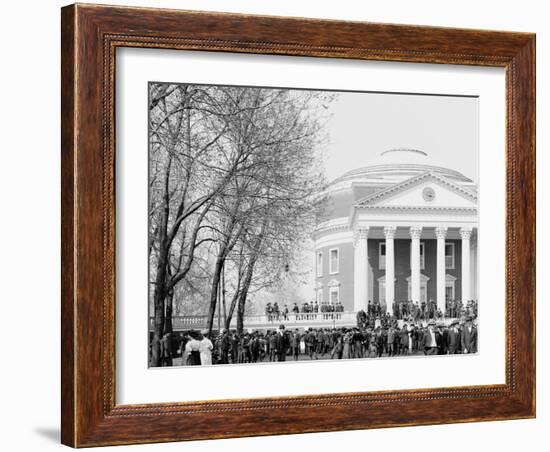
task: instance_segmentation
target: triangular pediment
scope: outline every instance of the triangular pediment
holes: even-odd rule
[[[473,192],[445,178],[430,172],[426,172],[363,198],[355,204],[358,207],[384,207],[393,208],[404,207],[433,208],[440,209],[444,208],[457,209],[469,209],[477,207],[477,195]]]

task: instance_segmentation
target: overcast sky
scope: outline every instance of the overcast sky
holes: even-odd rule
[[[439,96],[377,93],[354,93],[344,92],[329,106],[332,116],[328,123],[329,143],[324,153],[327,178],[331,180],[350,170],[368,165],[385,150],[404,147],[418,149],[428,153],[429,163],[453,169],[478,182],[478,99],[470,97]]]

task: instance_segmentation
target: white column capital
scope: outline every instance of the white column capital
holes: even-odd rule
[[[395,226],[388,226],[384,227],[384,234],[386,239],[393,239],[395,238],[396,228]]]
[[[422,226],[411,226],[409,229],[410,237],[413,239],[420,239],[422,231]]]
[[[358,245],[360,240],[363,240],[368,239],[369,230],[369,226],[361,225],[357,225],[354,231],[353,236],[353,242],[355,247]]]
[[[411,226],[409,230],[411,241],[411,300],[415,302],[420,302],[420,244],[419,240],[421,236],[422,230],[422,226]]]
[[[368,235],[369,227],[363,224],[359,224],[355,226],[354,235],[354,309],[356,312],[362,310],[367,310],[368,302],[368,280],[369,276],[368,259]]]
[[[436,284],[437,306],[444,314],[446,310],[446,299],[445,295],[446,281],[445,242],[445,239],[447,228],[438,227],[436,230],[437,243],[436,260]]]
[[[461,238],[464,240],[469,240],[471,236],[472,232],[472,228],[461,228],[460,231]]]
[[[383,228],[386,241],[385,281],[386,285],[385,287],[386,301],[386,312],[391,313],[393,308],[393,304],[395,299],[395,271],[394,267],[395,263],[394,248],[394,241],[396,230],[396,226],[388,226]]]
[[[461,297],[464,304],[471,299],[470,288],[470,280],[471,276],[470,271],[470,239],[472,231],[472,228],[461,228],[460,233],[462,240],[462,255],[461,264],[462,270],[461,274],[462,284],[462,292]]]
[[[435,230],[435,234],[437,239],[445,239],[446,237],[447,231],[447,227],[436,227]]]

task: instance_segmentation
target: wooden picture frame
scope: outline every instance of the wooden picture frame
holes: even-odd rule
[[[62,9],[62,352],[62,443],[76,447],[328,431],[525,418],[535,417],[535,38],[534,34],[290,18],[75,4]],[[506,383],[500,385],[335,394],[271,398],[121,406],[115,403],[115,147],[114,122],[115,50],[119,47],[137,47],[337,58],[502,67],[506,69]]]

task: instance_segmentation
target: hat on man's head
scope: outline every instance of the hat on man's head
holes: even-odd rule
[[[284,331],[285,327],[282,323],[279,327],[279,329],[283,329]]]
[[[428,321],[428,325],[434,325],[436,324],[435,320],[432,319]]]

